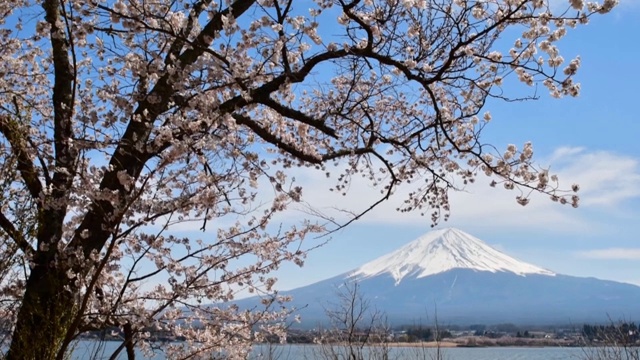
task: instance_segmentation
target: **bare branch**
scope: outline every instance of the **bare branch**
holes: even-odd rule
[[[0,211],[0,227],[18,246],[27,256],[31,256],[34,252],[34,250],[27,240],[23,236],[14,226],[12,222]]]
[[[26,145],[27,141],[26,139],[27,135],[20,131],[17,124],[7,115],[0,115],[0,131],[5,137],[11,146],[18,162],[17,167],[32,198],[38,203],[42,190],[42,184],[38,178],[39,174],[29,156]]]

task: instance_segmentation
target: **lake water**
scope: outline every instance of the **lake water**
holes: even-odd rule
[[[500,348],[451,348],[441,349],[441,360],[557,360],[574,359],[578,360],[582,359],[587,360],[583,350],[578,348],[511,348],[504,347]],[[410,360],[417,359],[434,360],[438,359],[436,349],[412,348],[391,348],[389,355],[389,359]],[[299,349],[295,346],[290,346],[282,349],[282,353],[276,353],[276,355],[281,354],[283,359],[325,359],[325,357],[314,355],[319,351],[308,345],[305,349]]]
[[[496,348],[449,348],[441,349],[442,355],[441,360],[563,360],[567,359],[584,360],[588,359],[585,353],[589,349],[552,347],[548,348],[533,348],[500,347]],[[266,346],[257,346],[251,359],[290,360],[323,360],[327,358],[320,355],[322,350],[319,346],[311,345],[276,345],[270,349]],[[87,341],[80,341],[76,348],[71,359],[79,360],[108,359],[111,353],[120,344],[116,342],[103,343],[104,347],[95,357],[95,342]],[[389,359],[406,360],[420,359],[425,360],[437,359],[436,349],[404,347],[406,348],[389,348]],[[153,360],[165,360],[161,353],[153,358]],[[122,353],[119,359],[125,360],[126,356]],[[138,358],[142,359],[141,354]]]

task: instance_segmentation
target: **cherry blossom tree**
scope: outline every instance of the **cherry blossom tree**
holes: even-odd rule
[[[494,177],[493,184],[515,190],[516,200],[525,206],[532,191],[548,194],[552,200],[577,206],[577,186],[562,192],[556,178],[532,163],[533,145],[509,146],[504,152],[482,142],[481,131],[492,117],[484,105],[489,100],[535,99],[539,88],[547,88],[552,97],[577,96],[581,86],[574,80],[581,58],[563,59],[556,44],[571,29],[587,23],[593,14],[610,12],[617,0],[594,3],[572,0],[567,5],[539,0],[153,0],[7,0],[0,2],[0,200],[0,312],[7,336],[7,359],[63,359],[75,338],[90,331],[112,329],[123,339],[118,351],[134,356],[134,348],[149,350],[154,334],[160,333],[186,340],[165,348],[168,359],[215,355],[244,358],[252,342],[279,330],[278,319],[287,314],[278,296],[266,299],[264,308],[245,311],[225,305],[239,289],[272,293],[275,280],[269,274],[287,260],[301,264],[307,252],[299,244],[309,234],[326,232],[348,224],[391,196],[400,185],[412,188],[400,211],[421,211],[434,223],[449,216],[448,193],[484,174]],[[367,208],[336,224],[319,218],[300,221],[279,221],[274,217],[304,199],[303,190],[287,173],[296,166],[333,180],[332,191],[347,192],[353,176],[365,176],[381,193]],[[216,231],[198,238],[179,236],[172,228],[185,222]],[[508,90],[520,86],[530,95],[512,96]]]

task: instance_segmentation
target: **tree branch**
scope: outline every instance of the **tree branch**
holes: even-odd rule
[[[73,178],[77,151],[73,149],[71,142],[73,135],[72,123],[71,118],[73,113],[74,81],[74,67],[69,61],[70,41],[62,25],[61,14],[62,5],[59,0],[47,0],[42,4],[45,11],[45,18],[50,26],[50,37],[52,48],[52,55],[54,67],[54,83],[52,101],[54,108],[54,142],[56,170],[52,179],[53,191],[53,198],[57,201],[66,197]]]
[[[0,211],[0,227],[18,246],[26,255],[30,255],[34,253],[34,250],[27,240],[23,236],[14,226],[12,222],[2,213]]]
[[[295,157],[299,159],[310,163],[317,164],[322,162],[322,158],[316,158],[304,153],[296,148],[295,146],[286,143],[253,120],[249,116],[234,113],[231,116],[235,119],[237,124],[246,126],[262,139],[274,145]]]
[[[151,132],[152,127],[147,125],[154,122],[162,112],[166,111],[171,98],[175,92],[172,88],[169,76],[166,75],[159,79],[147,98],[140,101],[136,110],[111,158],[109,165],[110,170],[106,172],[100,184],[100,190],[110,189],[123,195],[127,192],[119,181],[117,175],[120,171],[124,171],[134,179],[138,178],[146,161],[153,155],[146,152],[144,146]],[[70,246],[82,246],[85,255],[89,255],[92,250],[97,250],[103,247],[114,224],[120,221],[119,204],[115,204],[105,201],[98,201],[93,204],[75,233]],[[237,17],[243,14],[256,0],[237,0],[228,8],[215,14],[196,39],[192,48],[184,52],[179,59],[180,66],[185,67],[193,63],[202,54],[208,46],[208,38],[214,36],[216,32],[221,30],[223,26],[223,16],[230,16]],[[91,238],[87,241],[79,235],[86,229],[92,232]],[[149,101],[153,97],[158,97],[159,101]],[[137,117],[139,121],[132,120]]]
[[[195,40],[192,48],[182,53],[179,59],[182,67],[192,64],[196,59],[204,53],[205,49],[209,47],[210,39],[214,39],[216,37],[216,33],[223,29],[223,17],[228,17],[230,16],[236,19],[251,7],[257,0],[237,0],[223,11],[216,12],[212,18],[204,27]]]
[[[17,124],[6,115],[2,116],[0,114],[0,133],[3,134],[11,146],[17,159],[17,168],[32,198],[39,204],[38,200],[42,189],[42,184],[39,179],[39,175],[26,149],[26,135],[18,129]]]
[[[315,119],[300,111],[283,105],[279,103],[268,97],[257,99],[258,102],[269,107],[277,112],[281,115],[300,122],[309,125],[331,137],[336,138],[338,137],[334,129],[329,127],[325,125],[323,121]]]

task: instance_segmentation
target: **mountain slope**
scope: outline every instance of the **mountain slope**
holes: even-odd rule
[[[495,249],[478,239],[462,231],[450,228],[431,232],[387,255],[381,257],[360,267],[352,272],[351,276],[357,279],[363,279],[389,273],[398,283],[405,277],[413,277],[420,278],[458,268],[494,272],[511,272],[519,275],[536,274],[554,276],[553,272],[538,267],[515,259]]]
[[[362,295],[377,309],[385,312],[391,324],[406,324],[433,317],[436,311],[439,320],[446,323],[466,324],[481,323],[504,323],[537,324],[598,322],[613,319],[637,320],[640,316],[640,287],[611,281],[562,275],[515,259],[493,248],[476,238],[457,229],[446,229],[429,233],[391,253],[344,274],[303,287],[284,292],[295,299],[290,305],[300,309],[304,327],[312,327],[325,320],[325,308],[335,305],[338,288],[346,283],[357,281]],[[237,301],[241,307],[251,307],[257,303],[255,298]]]
[[[359,282],[360,291],[375,307],[385,313],[392,324],[413,323],[420,319],[433,318],[436,312],[439,319],[446,323],[464,324],[483,323],[497,323],[542,324],[596,322],[622,318],[629,319],[640,319],[640,312],[637,305],[640,301],[640,288],[633,285],[595,279],[558,275],[553,277],[541,275],[520,276],[507,272],[479,272],[467,269],[455,269],[423,278],[407,279],[398,284],[389,276],[370,278]],[[335,302],[335,294],[349,279],[341,275],[321,282],[286,292],[295,299],[290,305],[302,309],[300,313],[308,326],[323,321],[325,308]]]

